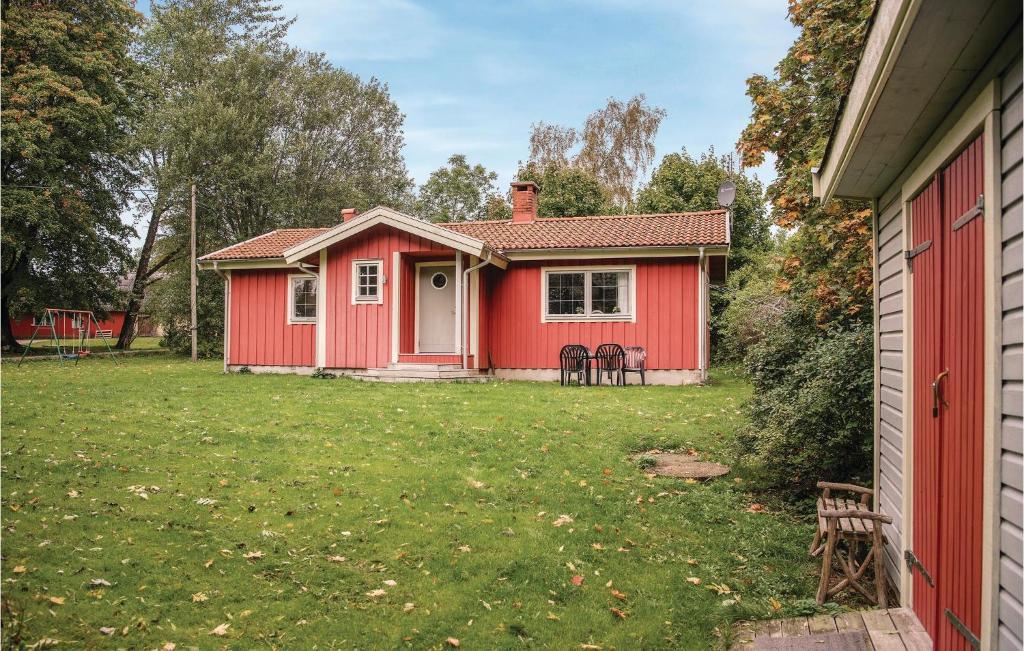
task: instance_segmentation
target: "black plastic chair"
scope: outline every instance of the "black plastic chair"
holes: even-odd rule
[[[564,386],[570,383],[572,378],[575,377],[579,385],[590,385],[590,354],[589,349],[582,345],[576,344],[571,344],[562,347],[560,354],[560,384]]]
[[[594,355],[597,365],[597,384],[601,385],[601,378],[602,374],[607,374],[609,382],[614,381],[615,385],[620,385],[624,384],[624,378],[623,371],[625,364],[625,353],[623,347],[618,344],[601,344],[596,350]]]
[[[646,350],[640,346],[629,346],[624,349],[625,355],[625,363],[622,370],[624,382],[625,380],[625,374],[630,372],[639,373],[641,380],[641,384],[645,386],[646,355],[647,356]]]

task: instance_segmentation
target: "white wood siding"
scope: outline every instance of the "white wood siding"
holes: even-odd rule
[[[878,378],[878,484],[877,488],[879,511],[893,518],[893,524],[885,527],[886,540],[885,559],[889,576],[895,580],[899,575],[899,564],[903,526],[902,514],[903,422],[903,274],[905,270],[902,243],[902,207],[898,190],[890,193],[879,201],[875,236],[878,283],[878,307],[876,317],[876,330],[879,338],[876,374]]]
[[[1001,137],[1002,197],[1002,256],[1001,263],[1002,285],[1002,405],[1000,482],[1000,528],[999,597],[998,608],[1000,649],[1024,649],[1023,583],[1022,560],[1024,517],[1022,446],[1022,419],[1024,415],[1022,387],[1022,353],[1024,310],[1022,306],[1024,299],[1022,232],[1022,120],[1022,63],[1019,57],[1002,77]]]

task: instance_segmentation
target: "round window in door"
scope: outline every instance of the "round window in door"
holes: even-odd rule
[[[448,278],[446,274],[442,272],[436,272],[431,278],[431,284],[434,288],[438,290],[443,289],[447,286],[448,282]]]

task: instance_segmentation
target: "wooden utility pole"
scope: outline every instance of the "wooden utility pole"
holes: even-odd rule
[[[196,186],[192,183],[191,188],[190,235],[190,308],[191,358],[192,362],[197,362],[197,278],[196,255]]]

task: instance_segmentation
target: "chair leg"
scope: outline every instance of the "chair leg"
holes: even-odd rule
[[[822,568],[818,591],[817,590],[816,601],[819,606],[823,605],[827,596],[833,558],[834,549],[836,542],[836,528],[834,519],[829,519],[828,529],[826,534],[827,538],[822,560]]]
[[[646,386],[645,377],[645,369],[641,367],[640,372],[641,382],[642,386]]]
[[[887,602],[884,559],[883,547],[884,543],[881,533],[881,522],[876,522],[873,540],[874,566],[877,600],[877,606],[882,609],[887,609]]]

